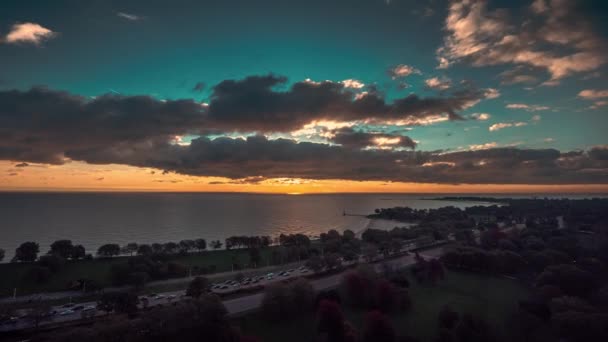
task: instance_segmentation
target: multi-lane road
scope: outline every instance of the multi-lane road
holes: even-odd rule
[[[78,310],[74,310],[74,306],[69,307],[61,306],[54,307],[50,310],[57,312],[39,324],[43,325],[75,321],[81,319],[86,315],[83,311],[87,312],[91,316],[99,316],[107,314],[93,308],[98,304],[95,302],[78,303]],[[246,295],[232,299],[228,299],[223,301],[229,315],[235,316],[247,313],[258,309],[261,305],[263,296],[263,292],[253,293],[255,294]],[[153,296],[147,296],[146,299],[148,307],[167,304],[184,298],[184,290],[159,293]],[[331,289],[338,286],[343,273],[337,273],[329,276],[311,280],[311,284],[316,291]],[[33,327],[34,323],[31,319],[26,318],[22,318],[10,323],[0,324],[0,331],[22,330]],[[267,277],[256,285],[266,285],[270,283],[287,279],[311,274],[311,271],[301,271],[297,270],[286,276],[279,276],[277,271],[270,281]],[[402,268],[414,264],[415,260],[413,255],[406,255],[385,261],[394,268]],[[420,255],[426,258],[435,258],[440,256],[442,247],[437,247],[420,252]],[[379,272],[382,266],[379,264],[373,264]],[[224,292],[218,288],[217,292]]]

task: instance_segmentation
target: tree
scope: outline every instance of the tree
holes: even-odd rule
[[[201,297],[201,295],[207,292],[209,286],[209,282],[207,278],[198,276],[197,275],[190,283],[187,289],[186,294],[186,295],[197,299]]]
[[[320,256],[316,255],[315,255],[311,257],[305,262],[306,267],[310,268],[315,273],[317,273],[321,271],[325,265],[323,260]]]
[[[24,242],[16,249],[15,254],[13,261],[32,262],[36,260],[39,252],[39,247],[38,243],[34,242]]]
[[[72,247],[71,258],[75,260],[85,258],[86,254],[86,250],[85,250],[84,246],[80,245],[76,245]]]
[[[5,251],[4,249],[0,249],[0,262],[4,259],[5,255]]]
[[[179,243],[179,247],[180,251],[187,253],[194,249],[196,246],[196,244],[194,240],[181,240]]]
[[[49,253],[48,254],[56,255],[61,257],[65,259],[69,259],[72,255],[72,251],[74,247],[71,240],[57,240],[51,244]]]
[[[385,315],[379,311],[370,311],[366,316],[364,326],[363,338],[363,342],[392,342],[396,340],[396,334],[392,324],[389,318]]]
[[[108,313],[112,312],[132,314],[137,311],[137,306],[139,302],[137,295],[131,292],[111,292],[107,293],[104,293],[97,303],[97,308]]]
[[[121,251],[122,254],[128,254],[132,256],[134,253],[138,251],[138,247],[139,247],[137,243],[131,242],[133,243],[129,243],[122,248]]]
[[[201,238],[194,240],[196,249],[200,252],[206,250],[207,246],[206,240]]]
[[[138,246],[137,253],[139,255],[148,256],[153,254],[153,250],[151,246],[146,244],[142,244]]]
[[[223,244],[222,243],[220,240],[215,240],[211,242],[211,246],[214,250],[221,249]]]
[[[319,303],[319,308],[317,312],[317,332],[326,338],[324,339],[329,342],[340,342],[344,341],[345,335],[345,327],[344,318],[341,310],[339,304],[333,301],[323,300]]]
[[[304,313],[312,310],[314,302],[315,296],[315,292],[313,286],[305,278],[299,278],[291,284],[290,287],[291,294],[294,306],[298,308],[297,312]]]
[[[103,257],[111,257],[119,255],[121,250],[120,251],[120,246],[117,244],[104,244],[98,248],[97,255]]]

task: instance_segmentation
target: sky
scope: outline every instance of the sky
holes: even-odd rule
[[[608,88],[607,77],[608,3],[601,1],[538,0],[526,1],[357,0],[259,1],[5,1],[0,16],[0,190],[191,191],[233,191],[293,193],[328,192],[608,192]]]

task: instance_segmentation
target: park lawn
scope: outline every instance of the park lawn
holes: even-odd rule
[[[67,285],[72,281],[83,278],[92,280],[102,287],[112,286],[110,282],[110,270],[113,264],[127,263],[129,257],[116,257],[114,258],[102,258],[90,260],[68,261],[60,271],[52,275],[46,282],[36,284],[24,281],[24,276],[33,265],[28,263],[10,263],[0,264],[0,298],[13,295],[13,289],[17,288],[18,296],[43,292],[63,291],[67,289]],[[233,258],[241,265],[248,264],[250,259],[248,250],[242,249],[226,250],[211,251],[181,256],[175,255],[170,257],[170,261],[180,264],[186,267],[207,267],[216,266],[216,272],[231,271]],[[260,250],[261,257],[263,266],[270,262],[273,246]]]
[[[452,271],[448,271],[445,279],[433,287],[419,285],[412,281],[410,291],[413,305],[410,311],[392,316],[394,326],[399,335],[406,335],[416,337],[424,341],[433,341],[438,331],[437,317],[439,312],[444,305],[448,304],[455,310],[461,313],[469,313],[484,318],[494,329],[498,336],[508,336],[508,331],[505,327],[505,323],[510,314],[517,309],[518,300],[526,298],[528,294],[528,290],[518,282],[510,279]],[[301,342],[315,340],[315,326],[314,317],[310,315],[273,325],[256,316],[251,316],[238,319],[236,322],[246,334],[260,337],[264,342],[282,341]],[[344,312],[346,318],[357,330],[361,331],[366,313],[362,311],[356,311],[346,308]]]

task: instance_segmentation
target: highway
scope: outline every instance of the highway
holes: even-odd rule
[[[92,316],[103,316],[107,313],[94,309],[98,303],[94,302],[74,304],[70,308],[63,306],[55,306],[51,310],[57,312],[46,320],[39,323],[40,326],[49,324],[67,322],[82,319],[85,311]],[[229,315],[234,316],[242,315],[260,308],[264,293],[262,291],[257,293],[242,296],[237,298],[224,300],[223,302],[227,310]],[[165,305],[186,298],[183,290],[159,293],[151,297],[146,297],[148,307],[160,305]],[[320,291],[335,288],[339,285],[343,272],[316,279],[310,281],[315,291]],[[0,324],[0,332],[4,331],[19,330],[30,328],[34,326],[33,320],[26,318],[20,318],[16,322]],[[416,263],[412,254],[391,259],[385,261],[394,268],[402,268]],[[312,274],[310,270],[300,272],[296,270],[288,276],[282,277],[275,273],[275,275],[272,280],[265,279],[255,285],[267,285],[270,283]],[[441,255],[442,247],[440,246],[418,253],[425,258],[436,258]],[[382,264],[378,263],[373,264],[377,271],[381,271]],[[77,305],[81,309],[73,310]],[[216,290],[215,292],[222,292],[225,290]],[[141,302],[139,307],[144,307]],[[83,309],[88,307],[88,311]]]

